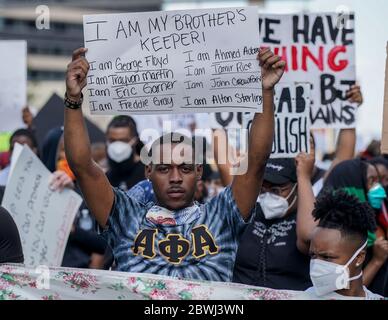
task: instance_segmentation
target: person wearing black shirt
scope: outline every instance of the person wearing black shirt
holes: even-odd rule
[[[295,159],[290,158],[284,159],[271,159],[267,162],[262,190],[256,208],[256,214],[252,223],[247,227],[242,236],[235,264],[233,281],[246,284],[276,289],[299,290],[304,290],[311,286],[311,281],[309,275],[309,269],[310,259],[308,255],[309,237],[316,224],[311,214],[314,203],[314,198],[311,183],[311,177],[315,160],[314,151],[310,155],[301,154]]]
[[[135,121],[129,116],[122,115],[116,117],[109,123],[106,135],[107,143],[107,152],[109,168],[108,172],[106,174],[112,186],[117,187],[125,191],[129,190],[132,187],[139,182],[145,179],[145,166],[140,160],[140,152],[143,145],[139,138]]]

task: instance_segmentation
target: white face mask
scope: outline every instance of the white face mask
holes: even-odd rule
[[[291,191],[287,197],[287,198],[282,197],[269,192],[264,193],[259,195],[258,200],[263,211],[266,220],[274,219],[283,218],[286,214],[289,208],[293,206],[297,198],[296,195],[290,206],[288,203],[288,199],[293,193],[297,185],[296,183]]]
[[[341,265],[334,263],[318,259],[312,259],[310,262],[310,277],[312,281],[316,294],[320,296],[325,295],[332,292],[343,289],[349,289],[350,285],[350,281],[360,278],[362,275],[362,271],[359,275],[349,278],[349,271],[348,267],[357,256],[367,245],[367,240],[355,253],[351,258],[345,265]]]
[[[132,152],[132,148],[130,144],[120,141],[114,141],[116,142],[109,143],[107,149],[107,153],[110,158],[114,161],[118,163],[128,159],[131,156]]]

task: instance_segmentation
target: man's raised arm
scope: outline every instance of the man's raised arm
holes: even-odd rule
[[[266,48],[261,50],[258,56],[262,70],[263,108],[263,113],[256,113],[253,120],[249,136],[249,141],[248,154],[244,161],[248,161],[246,174],[240,175],[236,175],[232,184],[232,189],[235,200],[240,212],[244,219],[248,218],[251,211],[255,204],[261,188],[266,162],[271,153],[274,131],[274,107],[273,100],[275,83],[278,83],[284,72],[285,62],[278,56],[273,54],[270,49]]]
[[[114,195],[110,184],[104,173],[92,159],[91,154],[90,142],[84,120],[81,108],[75,108],[65,107],[64,116],[64,135],[65,151],[68,162],[75,175],[87,204],[96,219],[101,226],[105,226],[114,201]],[[73,52],[72,61],[68,66],[66,76],[66,95],[68,100],[75,105],[81,100],[82,90],[86,85],[87,81],[87,75],[89,68],[89,64],[83,55],[88,50],[84,48],[79,48]]]

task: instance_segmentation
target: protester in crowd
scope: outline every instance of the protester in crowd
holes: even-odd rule
[[[234,281],[246,284],[277,289],[304,290],[311,286],[309,275],[309,266],[308,247],[311,233],[316,224],[311,214],[315,198],[313,194],[311,183],[311,177],[315,159],[314,148],[311,148],[310,154],[301,153],[296,158],[276,159],[270,159],[267,164],[264,175],[264,180],[261,193],[257,200],[256,213],[253,221],[244,232],[238,251],[234,272]]]
[[[64,139],[63,134],[61,138],[59,141],[58,147],[58,151],[56,165],[57,170],[61,171],[66,173],[69,178],[73,181],[75,181],[76,180],[74,174],[71,170],[68,164],[66,157],[64,146]]]
[[[387,193],[388,195],[388,159],[382,156],[381,156],[370,159],[368,162],[376,167],[378,174],[380,178],[380,181]]]
[[[310,235],[316,224],[311,214],[314,202],[314,197],[311,184],[311,178],[315,161],[315,146],[311,137],[310,142],[310,154],[301,153],[296,158],[276,159],[270,159],[267,164],[264,176],[264,181],[261,193],[257,200],[256,211],[253,222],[247,227],[242,237],[237,255],[234,272],[234,281],[246,284],[267,287],[277,289],[304,290],[310,286],[308,250]],[[231,174],[233,167],[239,167],[238,159],[233,165],[233,158],[225,157],[230,147],[227,142],[227,137],[224,131],[216,129],[213,134],[214,154],[217,166],[220,172],[223,183],[229,183],[234,178]]]
[[[148,179],[146,179],[141,181],[134,186],[129,190],[127,191],[127,195],[135,199],[139,202],[146,205],[151,203],[156,204],[157,202],[151,181]],[[205,203],[208,199],[208,190],[205,184],[203,176],[197,181],[196,188],[194,196],[194,201],[200,204]]]
[[[106,262],[105,255],[108,249],[107,247],[107,243],[104,239],[91,229],[84,230],[79,222],[80,218],[77,218],[70,233],[61,266],[66,267],[100,269],[108,269],[112,262],[112,261]]]
[[[194,196],[194,200],[199,203],[202,204],[209,200],[208,185],[211,178],[213,172],[210,166],[206,161],[206,139],[203,137],[195,137],[194,135],[193,139],[195,139],[195,143],[200,143],[200,146],[204,146],[203,155],[203,172],[200,180],[197,181],[196,190]],[[152,202],[155,204],[157,201],[153,189],[151,181],[148,179],[141,181],[131,188],[127,193],[130,196],[134,198],[139,202],[146,204]]]
[[[23,123],[27,126],[24,128],[19,128],[22,129],[27,129],[31,131],[32,135],[36,136],[35,135],[35,128],[33,124],[33,120],[34,116],[29,106],[27,106],[22,109],[22,117]],[[10,162],[11,158],[10,160],[11,155],[10,151],[6,149],[4,150],[6,151],[0,150],[0,157],[0,170],[1,170],[8,166]],[[1,141],[7,142],[7,147],[5,147],[8,148],[12,145],[8,142],[13,134],[6,132],[0,132],[0,143],[1,145]]]
[[[27,144],[34,153],[38,155],[38,147],[36,139],[33,133],[28,129],[18,129],[11,135],[10,142],[10,148],[9,152],[11,157],[15,144],[16,143],[18,143],[22,145]],[[0,186],[5,186],[7,182],[10,170],[10,164],[8,164],[4,169],[0,171]]]
[[[373,210],[365,203],[361,203],[357,197],[341,190],[325,190],[318,198],[313,211],[313,215],[318,224],[312,235],[310,247],[311,262],[310,267],[310,274],[313,286],[305,291],[307,295],[303,295],[302,299],[336,299],[340,300],[353,299],[360,299],[371,300],[382,299],[382,297],[369,291],[363,284],[363,272],[362,267],[365,260],[368,232],[374,232],[376,227]]]
[[[378,226],[378,237],[388,239],[388,203],[386,197],[381,204],[381,209],[376,209],[377,220]],[[388,159],[380,156],[369,160],[369,163],[375,166],[378,173],[381,185],[383,186],[386,194],[388,194]]]
[[[2,207],[0,207],[0,263],[23,263],[24,261],[22,247],[18,230],[16,225],[14,221],[8,211]]]
[[[210,181],[213,174],[213,170],[211,166],[208,162],[209,150],[209,146],[205,137],[201,136],[193,136],[194,141],[200,146],[203,146],[203,161],[201,161],[203,170],[201,177],[201,179],[197,182],[196,191],[194,195],[194,200],[202,204],[209,200],[211,198],[209,194],[208,186]]]
[[[360,202],[365,203],[375,210],[380,210],[384,199],[387,197],[383,187],[379,182],[378,172],[374,166],[358,158],[355,159],[344,161],[336,166],[327,177],[324,188],[329,188],[337,190],[342,189],[358,198]],[[368,237],[367,256],[364,268],[364,274],[363,278],[364,284],[368,287],[375,281],[381,282],[381,279],[386,279],[387,270],[388,246],[387,240],[378,238],[375,232],[369,232]],[[384,288],[387,285],[383,284]],[[380,294],[377,290],[376,292]]]
[[[62,189],[66,188],[75,189],[74,180],[71,173],[70,174],[64,170],[59,170],[59,156],[60,142],[62,138],[63,134],[63,128],[57,127],[50,130],[47,134],[43,142],[42,152],[41,159],[44,165],[53,173],[53,177],[52,184],[53,189]]]
[[[63,128],[59,127],[57,127],[50,130],[49,131],[45,137],[43,141],[41,160],[50,171],[53,172],[55,171],[57,166],[57,162],[58,148],[60,140],[63,135]]]
[[[35,127],[33,122],[34,118],[34,114],[36,114],[36,111],[33,113],[30,106],[25,106],[22,110],[22,119],[24,124],[26,125],[27,129],[31,130],[33,133],[35,129]]]
[[[108,126],[106,134],[107,144],[107,154],[109,169],[106,174],[112,186],[117,187],[124,191],[128,190],[137,183],[145,179],[145,169],[144,165],[140,160],[140,152],[143,145],[139,138],[135,121],[130,116],[122,115],[112,119]]]
[[[368,287],[374,292],[376,292],[384,296],[388,296],[388,228],[388,202],[386,197],[382,202],[380,209],[374,209],[376,217],[377,226],[376,235],[376,240],[375,244],[380,247],[386,247],[386,250],[376,250],[381,252],[383,255],[387,256],[387,258],[381,257],[380,259],[381,261],[385,260],[385,262],[379,270],[374,278]],[[370,164],[374,165],[378,173],[381,185],[383,186],[386,194],[388,194],[388,160],[381,156],[372,159],[368,161]],[[373,255],[369,254],[367,257],[367,262]]]
[[[196,279],[231,281],[239,234],[250,217],[260,190],[266,161],[270,153],[274,130],[273,97],[273,88],[280,79],[284,71],[285,63],[268,49],[261,50],[258,56],[262,67],[263,103],[263,113],[255,115],[251,131],[252,137],[247,157],[248,164],[246,173],[235,178],[232,185],[219,195],[202,206],[193,205],[196,184],[202,173],[202,166],[196,163],[192,140],[180,134],[168,134],[156,140],[149,151],[153,158],[146,168],[146,177],[151,180],[158,204],[149,208],[119,190],[112,187],[101,169],[92,161],[89,142],[80,107],[81,103],[81,91],[85,87],[89,65],[83,55],[87,49],[81,48],[73,52],[73,60],[68,67],[66,82],[66,94],[65,107],[65,147],[70,166],[76,176],[87,203],[112,245],[118,270],[134,272],[147,272]],[[171,157],[176,150],[182,150],[178,157]],[[172,159],[166,162],[166,157]]]
[[[89,268],[100,269],[105,267],[104,256],[107,249],[107,242],[93,229],[94,225],[92,218],[90,216],[87,209],[83,203],[80,208],[82,213],[77,215],[75,220],[65,249],[62,265],[66,267]],[[75,184],[76,180],[74,175],[68,165],[64,149],[63,128],[57,127],[50,130],[44,140],[42,151],[42,161],[49,170],[53,172],[53,179],[50,185],[54,190],[68,188],[73,189],[78,192]],[[82,223],[83,219],[88,219],[88,226],[85,228]]]

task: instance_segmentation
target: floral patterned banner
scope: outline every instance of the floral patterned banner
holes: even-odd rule
[[[294,299],[300,292],[295,291],[277,290],[231,283],[181,280],[169,277],[150,274],[128,273],[98,270],[67,268],[49,268],[45,267],[29,268],[19,265],[5,264],[0,266],[0,300],[22,300],[26,299],[41,300],[97,299],[110,300],[136,299],[165,300],[171,299],[176,300],[269,300]]]

